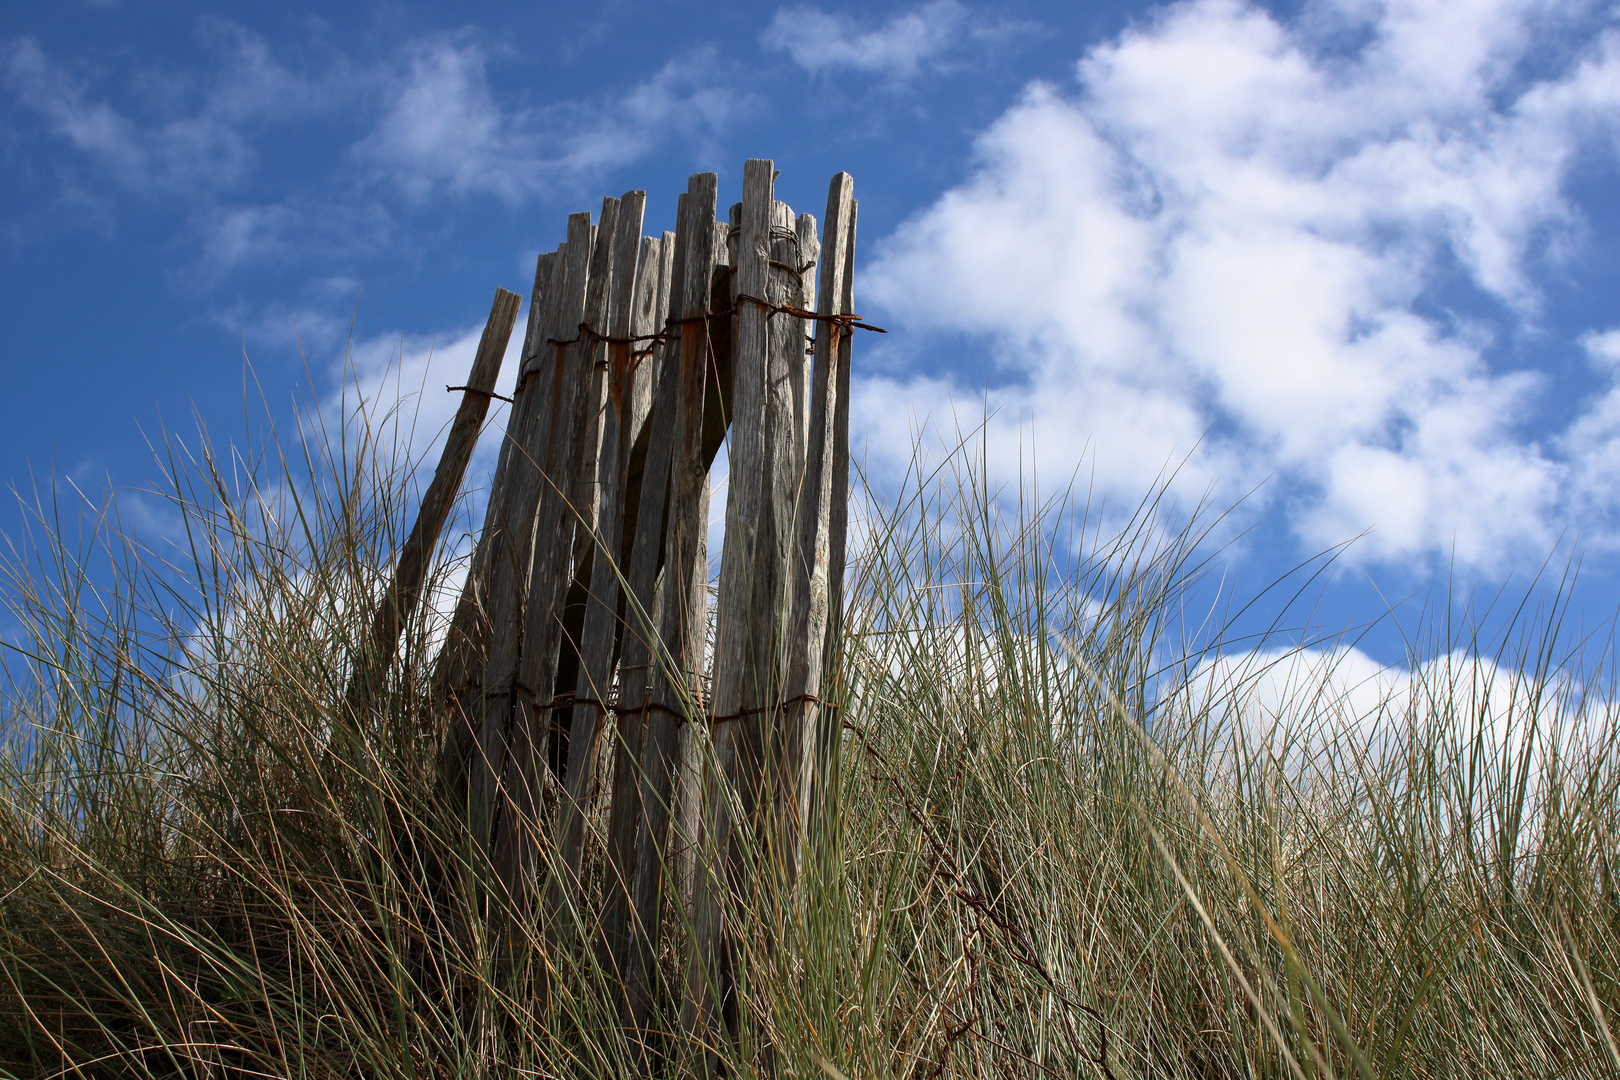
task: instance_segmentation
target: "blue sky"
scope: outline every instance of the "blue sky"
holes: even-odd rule
[[[221,440],[241,431],[246,358],[278,417],[305,388],[335,396],[353,318],[352,377],[368,393],[424,387],[419,432],[438,430],[497,284],[526,294],[536,253],[559,242],[567,214],[634,186],[648,190],[648,229],[669,227],[688,172],[718,170],[725,204],[736,198],[745,157],[775,158],[781,199],[820,216],[830,175],[851,171],[861,204],[858,308],[891,334],[858,342],[853,429],[876,482],[899,475],[918,429],[972,426],[990,405],[985,454],[1004,480],[1035,467],[1048,490],[1071,476],[1112,507],[1132,507],[1170,466],[1178,504],[1240,505],[1223,526],[1227,583],[1242,598],[1318,552],[1355,540],[1285,624],[1334,631],[1400,609],[1359,641],[1369,663],[1398,661],[1419,612],[1522,594],[1541,567],[1582,560],[1570,618],[1588,630],[1607,624],[1620,601],[1620,36],[1613,6],[1519,1],[986,5],[948,0],[890,6],[551,4],[419,5],[151,5],[123,2],[8,4],[0,14],[0,358],[0,480],[27,491],[54,472],[90,492],[139,489],[156,470],[146,440],[166,428],[189,434],[193,407]],[[160,534],[160,508],[131,493],[125,518]],[[6,507],[0,528],[15,535],[22,515]]]

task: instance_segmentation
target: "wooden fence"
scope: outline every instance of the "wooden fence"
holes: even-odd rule
[[[617,983],[626,1027],[638,1036],[649,1028],[666,891],[678,887],[692,930],[681,1017],[691,1033],[718,1033],[734,993],[734,943],[760,890],[792,890],[801,863],[818,767],[839,730],[828,685],[840,640],[849,479],[848,404],[851,330],[866,327],[852,312],[856,203],[848,174],[833,177],[823,225],[775,200],[772,161],[747,161],[741,201],[717,221],[717,174],[696,173],[679,199],[676,231],[643,237],[644,192],[604,199],[600,215],[572,214],[565,243],[538,259],[517,385],[471,569],[434,680],[451,719],[441,755],[442,793],[488,856],[504,919],[528,922],[491,927],[496,941],[540,940],[544,949],[593,949]],[[451,442],[439,471],[454,492],[471,451],[463,427],[481,421],[517,311],[517,297],[499,290]],[[711,466],[729,435],[726,507],[714,611],[707,548]],[[387,649],[420,584],[419,554],[377,618],[375,649]],[[590,821],[606,822],[601,874],[584,873]],[[437,475],[423,517],[445,498]]]

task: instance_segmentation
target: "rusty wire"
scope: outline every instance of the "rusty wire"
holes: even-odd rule
[[[445,387],[446,392],[452,392],[461,391],[490,398],[494,398],[512,404],[514,399],[490,390],[483,390],[469,386],[450,386]]]

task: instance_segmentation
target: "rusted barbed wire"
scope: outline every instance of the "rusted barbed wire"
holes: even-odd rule
[[[452,392],[461,391],[489,398],[494,398],[512,404],[514,399],[498,393],[492,390],[483,390],[470,386],[450,386],[445,387],[446,392]]]
[[[701,700],[696,708],[689,710],[654,701],[650,701],[639,705],[626,705],[619,702],[605,702],[598,698],[580,694],[561,694],[544,703],[535,703],[532,707],[537,713],[569,708],[580,705],[593,705],[603,714],[629,715],[651,711],[660,711],[677,717],[685,723],[693,713],[710,725],[741,719],[750,716],[779,712],[799,703],[819,704],[838,709],[839,704],[810,693],[803,693],[771,705],[749,708],[717,716],[703,712]]]
[[[737,313],[735,307],[686,317],[668,317],[664,330],[654,334],[620,337],[608,335],[583,322],[578,325],[576,337],[569,339],[548,338],[543,344],[560,348],[579,343],[588,337],[599,343],[631,346],[633,351],[628,355],[633,369],[655,351],[658,344],[666,344],[677,339],[676,328],[690,323],[707,322]],[[737,303],[750,303],[766,308],[767,319],[781,313],[809,321],[831,323],[838,327],[850,327],[886,334],[886,329],[867,323],[857,314],[825,314],[813,312],[793,305],[775,305],[761,298],[746,294],[737,294]],[[520,377],[513,393],[521,392],[535,369],[528,369]],[[652,343],[651,347],[643,349],[632,348],[639,343]],[[813,261],[800,268],[799,273],[815,265]],[[606,366],[606,362],[598,361],[596,367]],[[792,269],[783,264],[783,269]],[[510,398],[501,397],[510,403]]]
[[[888,330],[866,323],[860,315],[835,313],[825,314],[812,312],[794,305],[782,304],[773,304],[766,300],[752,295],[739,293],[735,298],[737,303],[747,302],[766,308],[768,318],[780,314],[786,314],[810,321],[828,322],[844,326],[850,326],[878,333],[886,334]]]

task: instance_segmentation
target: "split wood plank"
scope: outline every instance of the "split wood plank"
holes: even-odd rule
[[[494,810],[512,700],[511,689],[520,634],[532,532],[533,494],[533,460],[527,444],[545,420],[550,393],[541,374],[552,351],[544,342],[554,329],[566,266],[566,244],[549,259],[544,296],[537,294],[531,305],[530,325],[502,457],[479,547],[489,549],[484,557],[487,576],[484,647],[468,657],[468,676],[462,683],[459,710],[473,737],[468,752],[457,760],[466,761],[466,816],[474,843],[487,854],[492,840]]]
[[[816,218],[807,212],[799,215],[795,223],[802,308],[815,311],[817,301],[816,278],[820,254],[820,243]],[[813,324],[807,327],[794,384],[796,422],[801,466],[808,461],[809,415],[811,410],[809,394],[813,367]]]
[[[756,551],[765,494],[765,404],[770,342],[766,302],[773,217],[774,164],[768,159],[749,159],[745,165],[740,224],[736,253],[737,306],[734,321],[728,496],[716,608],[711,737],[712,774],[706,777],[698,871],[694,885],[693,924],[682,1025],[690,1037],[709,1040],[720,1034],[720,1009],[731,977],[729,945],[723,928],[730,889],[722,876],[730,863],[731,831],[752,812],[755,792],[738,778],[751,778],[757,771],[756,742],[748,737],[758,728],[743,713],[761,706],[768,688],[769,628],[751,624],[752,600],[760,569]]]
[[[687,235],[680,279],[680,354],[674,366],[677,386],[672,428],[665,555],[665,594],[659,621],[658,654],[654,656],[640,765],[640,814],[631,887],[629,946],[623,969],[631,1037],[645,1048],[660,932],[672,784],[680,723],[701,717],[703,704],[695,696],[707,592],[692,588],[707,527],[708,468],[703,460],[703,410],[710,359],[708,319],[716,258],[717,175],[701,172],[691,177],[680,227]]]
[[[535,678],[544,646],[542,633],[554,626],[559,597],[555,582],[558,572],[559,482],[567,477],[558,467],[571,442],[577,450],[578,418],[587,381],[581,378],[581,356],[575,341],[584,310],[592,254],[590,214],[570,215],[563,281],[548,320],[550,333],[541,350],[550,362],[538,368],[543,396],[536,418],[525,438],[525,467],[519,475],[527,538],[518,566],[521,621],[487,684],[509,691],[499,736],[488,750],[499,769],[500,828],[492,843],[495,872],[514,912],[527,911],[539,852],[537,764],[545,735],[535,711],[539,693],[550,697],[550,681]],[[565,540],[564,559],[571,545],[571,532]]]
[[[603,724],[610,701],[611,660],[618,602],[620,569],[614,558],[620,547],[624,516],[621,468],[627,458],[635,373],[632,336],[646,333],[645,324],[632,323],[645,193],[631,190],[621,198],[617,217],[612,287],[607,314],[607,358],[604,401],[601,412],[597,529],[579,531],[593,542],[592,572],[579,649],[580,660],[571,725],[565,792],[559,806],[559,868],[553,879],[548,932],[566,947],[578,918],[581,862],[591,783],[596,779]],[[650,303],[645,310],[650,322]]]
[[[660,615],[660,571],[663,566],[670,472],[674,451],[680,384],[680,342],[664,341],[655,355],[657,379],[653,404],[644,429],[645,443],[641,486],[637,496],[633,542],[625,584],[626,599],[621,625],[617,728],[618,742],[608,839],[608,866],[599,955],[604,968],[627,984],[631,946],[631,894],[637,833],[640,825],[640,771]],[[677,233],[666,237],[667,262],[661,272],[662,314],[668,329],[684,336],[683,315],[685,269],[692,244],[688,191],[677,198]],[[628,1017],[628,998],[621,1003]]]
[[[716,265],[713,271],[708,323],[710,360],[703,410],[703,468],[709,471],[728,432],[734,358],[736,275],[736,252],[740,230],[741,202],[732,205],[725,222],[716,221],[715,238]],[[671,816],[667,832],[665,870],[674,874],[673,887],[682,906],[683,925],[690,925],[702,828],[704,758],[708,752],[708,724],[681,724],[676,736],[676,772],[672,781]],[[692,604],[706,607],[711,586],[707,533],[705,529],[688,586]],[[691,655],[705,656],[709,645],[707,624],[692,622]],[[712,485],[704,485],[699,516],[706,522],[710,521]]]
[[[831,507],[838,411],[838,354],[847,329],[826,319],[816,322],[810,375],[807,454],[795,517],[798,532],[789,620],[790,629],[784,682],[781,756],[784,784],[777,792],[777,818],[786,884],[791,887],[802,867],[805,824],[808,820],[816,759],[813,752],[824,677],[829,601]],[[819,253],[818,315],[848,314],[843,306],[853,215],[853,180],[842,172],[831,180],[824,228]]]
[[[615,565],[619,571],[609,660],[610,692],[617,699],[618,669],[625,628],[626,586],[629,574],[650,428],[650,417],[659,366],[664,349],[660,337],[668,311],[668,277],[675,235],[666,231],[661,237],[642,237],[632,325],[634,336],[631,358],[635,378],[628,408],[625,457],[620,462],[622,519]],[[607,859],[613,887],[623,890],[627,897],[628,880],[619,876],[629,864],[633,831],[617,846],[612,828],[613,798],[620,758],[621,726],[616,713],[610,715],[601,755],[600,803],[608,818]]]
[[[764,684],[756,707],[764,710],[743,720],[754,774],[739,776],[739,785],[751,799],[749,833],[734,839],[730,856],[733,879],[753,878],[748,887],[779,893],[778,884],[791,878],[790,853],[780,844],[774,809],[778,793],[790,784],[782,737],[782,661],[796,643],[789,638],[792,573],[797,538],[794,522],[803,476],[807,420],[801,420],[807,354],[805,320],[780,310],[770,319],[770,349],[765,418],[764,498],[761,507],[759,551],[750,620],[758,647],[765,650],[756,657]],[[799,234],[791,208],[777,202],[773,222],[767,299],[774,308],[806,309]],[[744,910],[761,909],[761,904],[746,903]]]
[[[547,342],[556,334],[571,251],[566,241],[554,253],[543,304],[532,311],[530,345],[526,350],[507,441],[508,458],[497,506],[492,508],[496,526],[480,543],[489,545],[488,636],[482,662],[464,690],[464,711],[477,730],[467,770],[467,820],[473,841],[485,855],[492,853],[496,803],[505,762],[532,548],[534,506],[538,491],[534,443],[542,442],[550,421],[556,349]]]
[[[580,670],[580,645],[594,565],[601,489],[600,456],[610,351],[609,345],[614,269],[620,254],[622,231],[616,225],[623,199],[606,198],[595,238],[595,252],[584,318],[578,332],[581,347],[589,347],[589,389],[585,399],[581,457],[572,477],[568,503],[572,508],[572,522],[563,526],[572,530],[571,575],[557,616],[560,626],[549,700],[565,699],[574,693]],[[558,784],[564,783],[570,742],[572,709],[552,709],[547,720],[547,761]],[[635,245],[627,254],[632,263],[637,253]]]
[[[666,241],[658,237],[643,236],[640,241],[637,283],[630,322],[633,332],[631,359],[634,382],[629,399],[626,426],[627,444],[634,445],[651,410],[653,388],[656,378],[656,351],[650,338],[662,329],[664,313],[658,307]],[[625,469],[629,462],[627,456],[619,461],[621,469]],[[672,247],[673,237],[670,233],[667,243]]]
[[[841,731],[840,704],[844,686],[834,679],[843,669],[842,657],[844,620],[843,599],[846,571],[846,548],[850,473],[849,410],[852,328],[843,326],[837,338],[829,505],[826,633],[822,653],[823,688],[830,700],[823,701],[815,728],[815,768],[811,788],[810,829],[833,826],[833,807],[825,805],[824,795],[838,791],[836,771],[840,760]],[[844,239],[843,273],[838,310],[845,315],[854,313],[853,285],[858,200],[849,200],[849,222]]]
[[[513,466],[514,448],[533,408],[536,393],[521,375],[523,362],[532,350],[545,305],[551,272],[559,256],[547,251],[538,257],[524,340],[520,353],[520,371],[487,498],[484,521],[470,562],[469,571],[437,663],[433,684],[435,701],[443,702],[449,717],[439,761],[440,783],[459,817],[465,813],[467,757],[476,739],[482,712],[482,676],[490,632],[489,604],[494,555],[502,540],[502,517]]]
[[[520,295],[498,288],[463,391],[462,399],[449,430],[438,466],[419,507],[418,514],[398,557],[393,577],[383,594],[369,632],[360,650],[345,698],[349,713],[357,722],[372,695],[384,679],[402,633],[416,611],[429,563],[461,485],[490,405],[491,397],[522,301]]]

